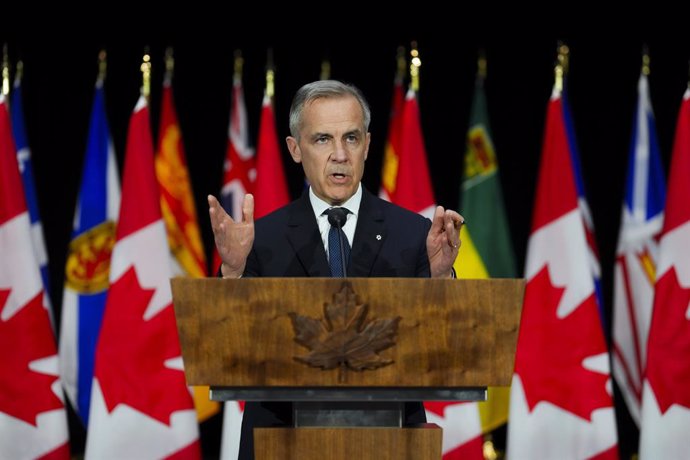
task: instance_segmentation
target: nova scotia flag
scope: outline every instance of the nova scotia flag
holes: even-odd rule
[[[109,273],[111,254],[115,239],[115,224],[119,212],[120,192],[116,161],[107,121],[104,101],[103,78],[99,77],[96,86],[91,116],[81,184],[74,217],[73,230],[66,263],[62,313],[60,349],[61,373],[67,396],[86,427],[88,422],[95,349],[101,325],[109,283]]]

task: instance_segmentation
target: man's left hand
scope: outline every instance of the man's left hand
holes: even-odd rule
[[[426,242],[431,272],[431,277],[446,278],[451,278],[453,264],[457,256],[461,243],[459,235],[461,227],[464,223],[464,219],[458,212],[451,210],[446,210],[441,206],[437,206],[433,218],[431,227],[428,234]]]

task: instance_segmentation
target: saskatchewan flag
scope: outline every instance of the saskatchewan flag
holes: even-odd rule
[[[460,212],[467,220],[461,231],[462,246],[454,267],[460,278],[496,278],[515,277],[516,273],[513,249],[506,217],[496,158],[490,134],[486,98],[484,90],[484,77],[480,74],[477,78],[470,118],[461,191]],[[482,431],[486,433],[507,422],[510,387],[489,387],[489,401],[479,403]]]

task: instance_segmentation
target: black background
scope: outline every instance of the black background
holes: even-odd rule
[[[377,192],[391,100],[397,47],[417,39],[422,60],[420,102],[422,124],[437,203],[457,210],[465,140],[479,47],[485,49],[488,60],[487,93],[492,132],[518,266],[524,266],[547,103],[553,84],[553,68],[558,40],[565,40],[571,51],[568,90],[587,192],[600,248],[606,309],[610,318],[613,265],[643,44],[648,44],[652,58],[650,84],[664,166],[668,168],[678,108],[688,80],[688,43],[669,36],[648,38],[643,30],[611,34],[604,27],[595,35],[584,26],[579,33],[561,34],[533,31],[529,36],[518,33],[488,39],[452,31],[463,27],[463,22],[444,28],[444,34],[404,32],[381,34],[375,39],[360,33],[353,23],[346,38],[336,33],[340,24],[318,23],[328,33],[305,38],[293,35],[231,32],[208,37],[181,38],[179,34],[134,32],[131,20],[115,38],[100,39],[79,37],[39,40],[17,32],[0,37],[9,44],[11,61],[24,60],[24,111],[51,271],[52,299],[59,315],[66,254],[83,161],[99,49],[108,49],[106,105],[121,172],[128,121],[139,94],[141,56],[148,45],[153,61],[151,112],[155,140],[157,132],[165,46],[174,46],[176,62],[174,93],[204,241],[209,256],[213,245],[204,196],[220,192],[229,118],[234,49],[242,49],[245,60],[244,82],[252,144],[256,144],[267,51],[271,46],[276,68],[275,118],[280,140],[288,134],[287,114],[293,93],[303,84],[319,78],[321,60],[330,59],[333,77],[361,87],[372,107],[372,143],[363,181],[371,191]],[[637,449],[637,433],[621,402],[617,400],[621,451],[625,458]],[[281,145],[292,198],[300,195],[303,178],[300,166],[292,163],[285,147]],[[205,455],[217,455],[219,416],[203,427]],[[82,451],[84,432],[73,419],[72,445],[75,452]]]

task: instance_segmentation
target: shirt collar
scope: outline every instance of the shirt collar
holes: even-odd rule
[[[309,198],[316,217],[319,218],[325,211],[333,206],[323,200],[316,195],[310,186],[309,193]],[[356,216],[358,213],[362,197],[362,188],[361,183],[359,183],[356,193],[340,206],[348,209],[350,213]]]

